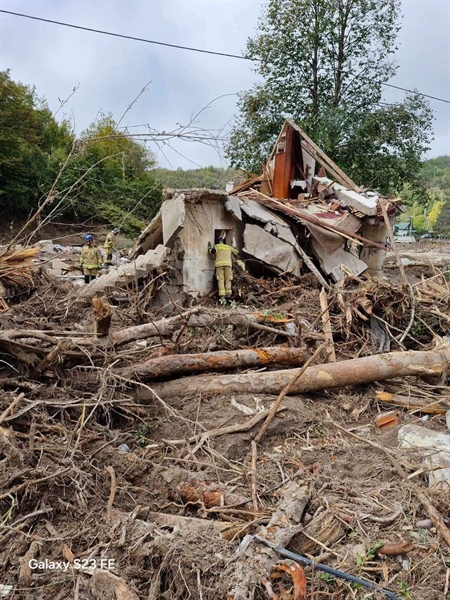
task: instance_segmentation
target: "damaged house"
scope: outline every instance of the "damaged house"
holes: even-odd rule
[[[170,267],[169,294],[196,296],[208,293],[215,289],[214,262],[207,252],[207,241],[215,243],[221,234],[226,233],[227,242],[237,248],[249,272],[260,276],[269,272],[297,277],[308,271],[314,273],[321,285],[327,287],[350,274],[357,276],[366,271],[374,276],[382,276],[388,230],[380,205],[382,199],[390,216],[396,214],[398,201],[382,198],[374,191],[360,189],[292,120],[286,120],[262,175],[235,186],[231,192],[211,190],[167,190],[160,211],[140,236],[130,255],[132,262],[99,278],[92,286],[103,288],[125,283],[160,268],[164,264]]]

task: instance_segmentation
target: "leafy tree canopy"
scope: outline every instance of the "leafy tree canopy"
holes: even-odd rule
[[[74,214],[78,217],[95,217],[103,219],[129,233],[138,233],[156,212],[161,204],[162,185],[155,179],[152,169],[155,163],[153,156],[144,146],[134,141],[118,129],[112,116],[108,115],[84,131],[81,136],[82,142],[61,176],[56,197],[56,209],[63,214]]]
[[[441,234],[450,235],[450,156],[443,156],[425,161],[420,175],[424,186],[429,190],[431,196],[435,201],[429,209],[428,215],[430,225],[429,229]]]
[[[12,81],[9,71],[0,71],[0,199],[3,215],[10,217],[25,215],[36,206],[43,193],[48,190],[49,183],[57,172],[58,164],[69,151],[74,140],[67,122],[57,124],[44,100],[38,99],[34,88]]]
[[[102,219],[130,233],[138,233],[160,206],[162,185],[154,179],[152,172],[155,162],[153,157],[144,146],[134,141],[119,130],[110,114],[89,127],[76,142],[68,122],[57,123],[44,100],[38,98],[35,89],[12,80],[9,71],[2,71],[0,75],[0,200],[3,216],[10,219],[23,219],[36,211],[52,191],[52,198],[40,216],[44,221],[58,216]],[[56,179],[58,184],[52,189]]]
[[[433,231],[444,234],[450,234],[450,157],[444,156],[424,161],[420,170],[415,185],[406,184],[400,194],[407,208],[405,212],[399,217],[397,221],[412,221],[415,230],[419,233],[424,233],[428,231]]]
[[[269,154],[286,116],[290,116],[358,183],[378,189],[382,192],[400,190],[406,181],[413,181],[420,166],[420,160],[429,143],[432,115],[428,103],[416,94],[409,95],[403,102],[389,106],[382,103],[382,85],[394,75],[396,68],[393,63],[400,16],[400,0],[269,0],[260,19],[256,34],[247,42],[247,56],[256,60],[256,70],[262,80],[250,90],[241,93],[238,104],[240,112],[232,132],[227,152],[233,166],[260,174],[262,164]]]

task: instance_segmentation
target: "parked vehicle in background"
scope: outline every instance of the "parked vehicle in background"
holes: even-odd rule
[[[437,237],[437,235],[432,232],[428,232],[420,236],[419,241],[430,239],[436,239]]]
[[[449,236],[446,236],[442,234],[438,234],[430,231],[420,236],[419,241],[419,242],[429,240],[444,240],[449,239]]]

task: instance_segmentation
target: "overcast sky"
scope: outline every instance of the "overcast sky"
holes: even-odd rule
[[[13,16],[0,14],[0,70],[11,69],[12,79],[36,86],[38,94],[46,98],[52,110],[56,111],[77,85],[79,89],[57,115],[73,118],[78,134],[103,113],[111,112],[117,121],[149,81],[148,89],[125,115],[121,125],[133,126],[147,124],[159,131],[173,130],[179,123],[184,125],[209,102],[223,95],[199,116],[198,126],[219,131],[236,113],[236,91],[249,89],[256,79],[251,62],[185,51],[91,33]],[[247,38],[254,33],[263,2],[253,0],[0,0],[2,9],[153,40],[235,54],[242,54]],[[393,84],[450,100],[450,0],[403,0],[404,17],[397,57],[399,68]],[[221,165],[221,157],[206,145],[180,142],[170,147],[151,146],[160,166],[170,168]],[[434,139],[429,156],[450,155],[450,104],[429,100],[435,112]],[[387,90],[386,101],[400,101],[404,95],[401,91]]]

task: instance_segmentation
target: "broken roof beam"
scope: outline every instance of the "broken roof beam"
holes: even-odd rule
[[[341,229],[340,227],[325,224],[321,221],[313,216],[308,214],[307,211],[298,210],[286,204],[284,204],[255,190],[252,193],[252,198],[265,206],[274,210],[279,211],[300,221],[305,221],[319,226],[330,231],[332,231],[348,239],[357,240],[376,248],[384,250],[385,246],[354,233],[350,233]]]
[[[359,193],[363,190],[354,182],[325,154],[293,120],[287,118],[286,122],[295,130],[299,133],[302,139],[302,143],[301,144],[303,149],[314,158],[329,172],[330,172],[337,181],[346,187]]]
[[[234,195],[246,190],[253,186],[255,184],[261,181],[262,175],[257,175],[259,176],[254,176],[240,184],[236,185],[229,193],[230,195]]]

